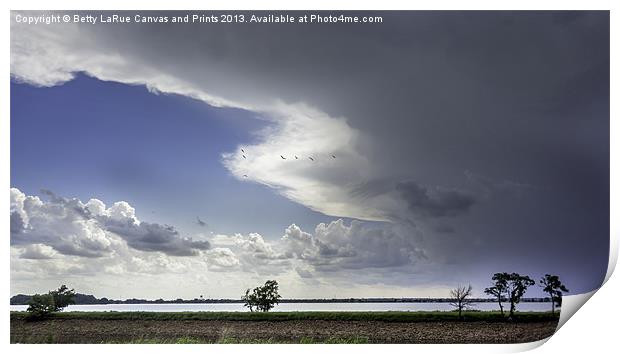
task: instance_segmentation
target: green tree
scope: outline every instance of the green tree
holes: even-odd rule
[[[245,295],[241,298],[244,302],[244,307],[248,307],[252,313],[253,311],[254,313],[254,308],[257,308],[258,304],[258,300],[256,295],[255,292],[252,292],[251,289],[246,289]]]
[[[458,312],[459,319],[462,319],[462,310],[467,309],[473,306],[469,298],[472,293],[472,286],[468,285],[467,287],[463,286],[459,286],[456,288],[450,291],[451,300],[450,305],[456,308]]]
[[[40,319],[57,310],[55,305],[53,296],[49,294],[35,294],[28,303],[29,305],[27,309],[30,319]]]
[[[278,293],[279,288],[276,280],[269,280],[262,286],[257,287],[252,290],[247,289],[244,296],[241,297],[244,302],[244,306],[249,308],[252,313],[255,309],[262,312],[267,312],[273,308],[277,304],[278,304],[281,297]]]
[[[528,287],[534,285],[535,281],[528,276],[523,276],[517,273],[510,273],[507,279],[507,288],[508,298],[510,301],[510,311],[509,318],[513,318],[516,307],[527,290]]]
[[[74,289],[69,289],[66,285],[62,285],[56,290],[48,292],[53,297],[54,301],[55,311],[62,311],[66,307],[71,304],[75,304],[75,298],[76,294]]]
[[[495,297],[498,303],[502,316],[504,315],[504,311],[502,303],[506,301],[506,297],[508,286],[508,280],[511,274],[505,273],[495,273],[492,278],[493,282],[494,282],[492,286],[484,289],[484,293]]]
[[[555,275],[546,274],[539,282],[540,286],[543,287],[543,291],[549,295],[551,299],[552,309],[552,313],[554,313],[556,305],[559,307],[561,306],[563,293],[570,292],[560,281],[559,276]]]

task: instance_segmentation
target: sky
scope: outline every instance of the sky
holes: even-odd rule
[[[609,246],[609,12],[402,12],[381,12],[382,24],[24,24],[11,20],[11,294],[43,292],[65,283],[79,292],[114,298],[154,298],[239,297],[248,288],[276,278],[284,297],[445,297],[455,285],[470,283],[479,297],[495,272],[519,272],[537,278],[546,273],[558,274],[574,295],[600,287],[607,269]],[[535,286],[527,295],[543,295]]]

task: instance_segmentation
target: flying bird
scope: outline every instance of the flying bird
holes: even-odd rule
[[[299,158],[295,155],[294,154],[295,159],[297,159]]]
[[[285,160],[287,159],[283,156],[281,155],[280,155],[281,158]]]
[[[310,157],[307,157],[311,160],[314,161],[314,158]]]
[[[197,224],[201,226],[202,227],[208,226],[207,225],[207,223],[203,221],[198,217],[196,218],[197,220]]]
[[[335,159],[337,157],[335,155],[331,155],[331,157]]]
[[[246,156],[244,155],[242,155],[245,160],[246,158]]]
[[[244,149],[241,149],[242,153],[245,153]]]
[[[244,174],[243,177],[245,178],[249,177],[248,176]]]

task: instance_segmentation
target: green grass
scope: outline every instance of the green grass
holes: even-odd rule
[[[231,337],[222,338],[213,343],[220,344],[277,344],[282,343],[305,344],[366,344],[370,343],[368,337],[358,336],[359,337],[346,338],[332,337],[325,339],[320,339],[308,337],[304,337],[295,342],[289,342],[271,338],[267,339],[242,339]]]
[[[332,337],[325,340],[310,338],[305,337],[300,340],[299,344],[366,344],[370,343],[369,338],[362,336],[350,338],[342,338]]]
[[[272,338],[264,339],[247,339],[231,337],[224,337],[214,341],[208,341],[190,337],[183,337],[176,339],[147,338],[133,339],[125,341],[112,341],[101,343],[102,344],[278,344],[282,343],[303,344],[366,344],[370,343],[368,338],[360,336],[361,337],[345,338],[332,337],[325,339],[321,339],[304,337],[295,342],[285,341]]]
[[[115,341],[107,341],[100,344],[203,344],[208,342],[196,338],[188,337],[179,337],[181,338],[173,339],[149,338],[141,338],[133,339],[122,341],[123,340]]]
[[[412,312],[388,311],[390,312],[272,312],[268,313],[246,312],[65,312],[51,314],[48,319],[79,319],[102,320],[154,320],[158,321],[175,320],[200,320],[263,321],[317,320],[364,321],[405,322],[452,321],[459,321],[458,312],[434,311],[424,312],[420,311]],[[463,313],[463,321],[485,321],[489,322],[506,321],[499,312],[483,311],[468,311]],[[516,312],[514,321],[523,322],[537,322],[555,320],[559,317],[558,313],[552,315],[550,312]],[[11,312],[11,320],[27,319],[27,312]]]

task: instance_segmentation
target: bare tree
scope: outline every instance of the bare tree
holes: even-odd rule
[[[450,296],[451,300],[450,305],[454,307],[458,310],[459,319],[463,318],[462,317],[462,311],[471,308],[473,305],[469,299],[472,294],[472,285],[464,286],[460,286],[450,291]]]

